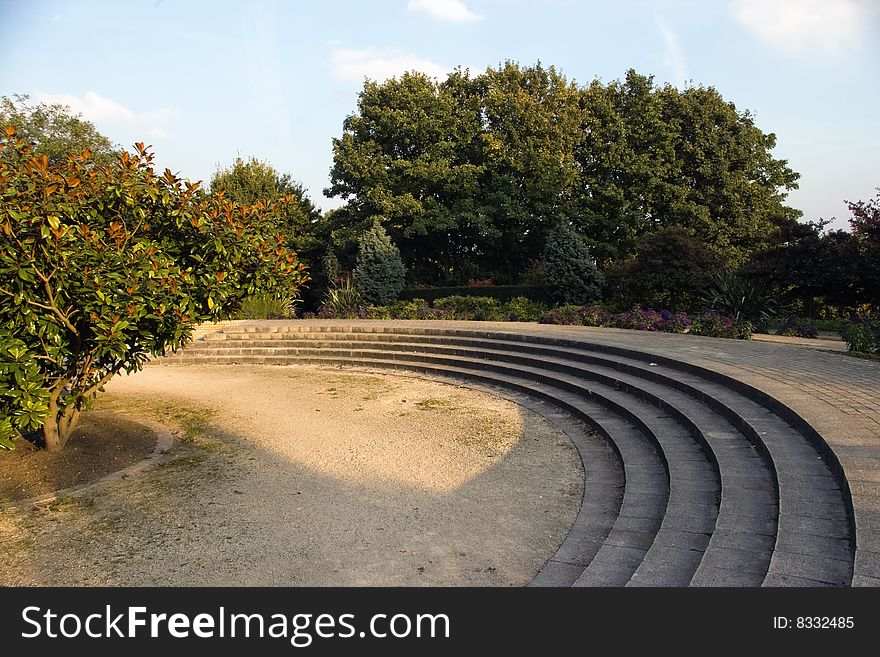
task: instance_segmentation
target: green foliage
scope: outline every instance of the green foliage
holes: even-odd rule
[[[276,204],[280,213],[281,228],[286,239],[286,246],[294,250],[298,255],[306,257],[313,270],[318,263],[318,250],[320,246],[317,234],[321,213],[307,195],[304,187],[288,174],[281,174],[269,164],[252,157],[246,161],[238,157],[230,167],[223,169],[218,168],[210,181],[210,192],[243,205],[252,205],[259,202]]]
[[[385,306],[366,306],[356,297],[333,300],[328,297],[326,302],[317,313],[304,313],[305,318],[395,319],[432,320],[509,321],[536,321],[546,309],[544,305],[522,297],[511,298],[507,303],[500,303],[496,298],[473,296],[453,296],[436,300],[432,308],[425,299],[416,299],[401,301]]]
[[[784,161],[771,156],[776,136],[760,131],[750,113],[739,111],[712,87],[656,87],[652,78],[629,71],[624,80],[580,88],[552,67],[506,63],[473,76],[458,69],[440,83],[417,72],[383,82],[365,82],[356,111],[344,120],[342,135],[333,141],[334,161],[327,196],[340,197],[347,204],[331,217],[331,232],[362,231],[378,216],[399,248],[412,280],[426,284],[460,284],[470,278],[487,278],[507,283],[519,281],[540,257],[550,226],[547,219],[572,221],[601,264],[632,257],[639,241],[659,228],[679,226],[699,238],[728,266],[735,266],[778,241],[779,224],[797,219],[799,212],[784,205],[786,192],[796,187],[798,176]]]
[[[29,413],[28,428],[40,420],[47,449],[62,449],[80,412],[115,373],[138,371],[150,356],[157,356],[186,344],[195,325],[234,312],[245,298],[261,290],[295,290],[307,280],[303,265],[282,244],[280,207],[274,203],[245,206],[200,192],[198,185],[180,180],[167,170],[159,176],[152,167],[153,155],[138,143],[136,153],[123,152],[113,167],[98,166],[86,153],[53,166],[46,155],[36,157],[10,127],[0,139],[0,326],[10,327],[27,351],[16,368],[38,366],[38,373],[26,375],[44,391],[13,399],[5,392],[3,404],[13,404],[12,414]],[[10,368],[10,358],[17,358],[4,340],[4,391],[17,376]],[[46,402],[38,409],[28,406],[35,396]]]
[[[585,304],[601,296],[604,279],[597,267],[585,240],[566,224],[560,224],[549,233],[544,253],[544,263],[545,285],[552,300],[559,303],[576,304]]]
[[[840,334],[847,344],[850,351],[868,354],[880,354],[880,320],[867,317],[855,316],[843,324]]]
[[[0,449],[14,449],[13,439],[21,432],[29,433],[39,428],[48,412],[48,393],[43,385],[43,377],[39,363],[34,354],[29,351],[25,342],[12,336],[8,331],[0,331]]]
[[[712,272],[718,268],[720,262],[701,240],[682,228],[663,228],[639,241],[635,258],[617,264],[607,271],[608,278],[617,296],[630,303],[637,302],[669,307],[675,312],[681,307],[690,308],[694,307],[699,294],[705,287]]]
[[[347,313],[353,309],[361,307],[364,303],[363,297],[359,290],[350,280],[346,279],[339,285],[328,290],[324,298],[323,306],[327,308],[328,312],[336,316],[340,316]]]
[[[690,330],[691,334],[711,337],[735,339],[751,339],[753,328],[750,322],[735,322],[731,318],[711,311],[702,313],[693,319]]]
[[[268,319],[288,319],[296,316],[296,299],[287,296],[263,292],[246,298],[234,314],[235,319],[259,320]]]
[[[553,324],[587,326],[596,327],[611,326],[611,313],[605,308],[599,305],[581,306],[574,304],[566,304],[549,310],[543,313],[539,319],[539,323],[546,324]]]
[[[729,266],[736,266],[772,243],[777,232],[776,223],[779,218],[796,218],[800,213],[782,204],[787,191],[796,188],[798,176],[785,162],[770,156],[776,140],[772,133],[764,134],[755,124],[751,113],[739,111],[712,87],[654,87],[653,79],[629,70],[624,80],[604,85],[597,80],[581,92],[584,111],[584,141],[577,153],[582,170],[580,209],[581,230],[590,237],[599,260],[618,260],[632,255],[638,242],[658,227],[681,226],[702,240]]]
[[[858,245],[859,257],[857,266],[859,271],[858,284],[858,299],[859,303],[873,304],[875,308],[880,308],[880,187],[878,187],[876,197],[867,201],[849,202],[848,206],[852,216],[849,221],[853,236]]]
[[[16,131],[17,139],[31,146],[35,155],[47,155],[49,165],[61,165],[69,156],[78,156],[88,149],[91,155],[91,161],[98,165],[105,166],[113,164],[121,152],[120,148],[98,132],[92,123],[72,113],[69,107],[59,104],[39,103],[31,106],[28,95],[14,95],[10,98],[5,96],[0,97],[0,130],[11,125]]]
[[[466,320],[487,321],[500,320],[502,316],[501,305],[498,300],[492,297],[480,296],[451,296],[437,299],[433,303],[433,307],[441,312],[445,318]]]
[[[430,302],[436,299],[449,296],[491,296],[502,302],[508,301],[516,297],[524,297],[539,302],[547,299],[547,293],[543,285],[538,286],[532,285],[500,286],[499,285],[477,287],[463,286],[428,288],[412,288],[404,289],[399,296],[403,299],[410,299],[423,298]]]
[[[380,224],[376,223],[372,228],[361,236],[356,266],[353,272],[353,282],[367,303],[377,305],[385,305],[396,301],[405,284],[405,268],[398,249]]]
[[[789,316],[782,321],[778,327],[776,333],[781,336],[809,338],[818,338],[818,331],[815,325],[808,320],[794,316]]]
[[[511,299],[502,306],[501,312],[504,321],[538,321],[546,310],[546,306],[542,303],[530,299],[522,296],[518,296]]]
[[[766,251],[747,266],[746,270],[750,277],[766,281],[784,292],[790,301],[799,301],[802,313],[812,317],[816,315],[819,307],[824,304],[840,307],[854,307],[869,297],[870,277],[868,264],[857,237],[844,231],[825,231],[828,221],[802,223],[792,222],[781,226],[781,244]]]
[[[761,326],[766,326],[779,312],[780,306],[767,284],[747,279],[728,269],[711,274],[709,278],[709,286],[700,301],[712,310],[730,317],[736,322],[747,320]]]

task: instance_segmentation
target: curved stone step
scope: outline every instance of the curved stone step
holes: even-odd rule
[[[630,388],[618,394],[647,397],[660,408],[668,407],[686,418],[721,464],[722,499],[718,523],[706,546],[691,583],[710,585],[737,583],[752,585],[768,569],[755,563],[773,552],[765,585],[847,584],[852,575],[852,534],[847,518],[846,495],[831,464],[820,462],[821,451],[788,423],[737,388],[694,373],[697,368],[680,367],[652,355],[624,349],[555,338],[537,341],[533,336],[484,331],[380,328],[361,331],[323,325],[318,332],[304,326],[291,333],[246,331],[223,335],[212,343],[227,356],[214,358],[223,362],[244,358],[250,362],[287,362],[289,356],[304,355],[315,349],[330,357],[336,343],[352,342],[352,347],[406,352],[419,348],[421,362],[436,360],[436,354],[455,353],[493,361],[534,364],[536,356],[543,358],[540,371],[555,370]],[[768,504],[768,476],[755,476],[755,465],[761,463],[753,448],[745,446],[744,434],[759,448],[765,445],[767,458],[780,475],[780,508],[778,545],[774,535],[773,503]],[[631,584],[637,584],[643,574],[645,584],[663,583],[662,575],[653,570],[647,551],[637,564]],[[658,530],[651,544],[659,563],[680,561],[682,555],[662,549],[671,539]],[[624,533],[611,530],[606,547],[626,548]],[[189,352],[187,359],[212,359],[213,347]],[[668,502],[670,509],[677,504],[675,495],[676,465],[670,478],[672,489]],[[606,564],[601,546],[593,562]],[[309,352],[296,351],[304,341],[311,342]],[[351,359],[351,348],[333,356]],[[683,414],[681,408],[685,400],[691,401]],[[654,432],[665,433],[655,422]],[[605,390],[606,397],[613,398],[613,391]],[[399,363],[401,355],[391,355]]]
[[[534,369],[524,378],[522,368],[511,368],[485,362],[449,359],[444,364],[427,357],[420,360],[400,357],[392,360],[383,360],[380,352],[366,353],[357,359],[351,350],[324,350],[322,355],[276,356],[230,355],[226,357],[215,356],[211,362],[228,363],[256,360],[259,364],[281,364],[295,362],[313,365],[355,365],[391,369],[404,369],[437,376],[455,377],[508,388],[546,401],[571,413],[594,428],[607,439],[623,463],[625,482],[622,502],[611,531],[601,544],[583,546],[577,554],[558,557],[555,561],[578,564],[582,571],[574,585],[607,586],[622,586],[629,582],[652,543],[663,521],[669,497],[668,467],[655,437],[634,413],[599,395],[591,395],[575,381],[550,377]],[[709,524],[714,519],[704,519]]]

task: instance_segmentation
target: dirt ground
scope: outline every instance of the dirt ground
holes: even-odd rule
[[[112,380],[97,407],[160,421],[180,438],[165,464],[98,486],[80,495],[37,507],[8,507],[0,511],[0,552],[14,557],[0,562],[0,585],[320,585],[432,585],[519,586],[527,583],[559,546],[577,514],[584,486],[578,453],[563,434],[539,416],[503,399],[454,385],[390,374],[296,367],[206,366],[151,366],[136,375]]]
[[[0,450],[0,504],[28,499],[55,491],[89,483],[138,462],[151,453],[156,444],[156,435],[151,429],[132,421],[106,414],[84,413],[63,452],[52,453],[37,449],[29,441],[17,440],[14,451]]]

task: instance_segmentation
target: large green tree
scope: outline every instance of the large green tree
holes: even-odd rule
[[[66,105],[41,103],[31,104],[27,95],[13,95],[12,97],[0,96],[0,129],[11,125],[16,131],[17,138],[32,145],[35,155],[46,155],[50,165],[58,165],[70,156],[77,156],[87,149],[91,152],[91,160],[100,165],[109,165],[116,161],[122,149],[98,132],[92,123],[75,114]]]
[[[39,433],[48,450],[60,450],[66,444],[81,412],[103,385],[119,372],[137,372],[148,358],[186,344],[195,325],[235,309],[245,297],[259,290],[294,290],[308,279],[303,266],[284,245],[282,209],[278,203],[258,202],[248,207],[199,190],[198,185],[182,181],[166,169],[162,175],[153,170],[152,155],[139,143],[134,153],[123,152],[113,166],[98,166],[86,152],[53,165],[45,154],[37,156],[10,126],[0,138],[0,442],[8,443],[17,433]]]
[[[482,149],[478,154],[482,167],[477,204],[492,230],[483,244],[485,258],[483,266],[507,283],[514,283],[532,261],[541,257],[549,225],[546,218],[569,217],[579,178],[579,169],[574,150],[580,141],[581,109],[578,105],[578,87],[553,67],[546,68],[539,64],[524,68],[510,61],[496,69],[489,68],[473,81],[483,120]]]
[[[631,255],[639,239],[661,227],[679,226],[694,233],[728,265],[740,265],[753,254],[777,242],[780,224],[801,214],[784,204],[786,192],[797,187],[798,176],[785,161],[771,155],[776,143],[775,134],[761,132],[749,111],[741,112],[712,87],[655,87],[652,79],[630,70],[623,81],[606,85],[596,82],[583,91],[584,139],[577,153],[583,171],[581,201],[583,231],[593,240],[598,256],[614,259]]]
[[[414,71],[382,83],[367,81],[358,97],[358,111],[345,119],[342,137],[333,140],[334,161],[327,196],[340,196],[348,205],[335,218],[368,231],[373,220],[378,219],[399,247],[407,267],[419,279],[429,282],[449,281],[466,268],[488,227],[478,210],[480,165],[474,154],[479,150],[480,124],[479,107],[474,103],[469,75],[460,71],[452,74],[443,84]]]
[[[758,129],[751,114],[740,111],[711,87],[656,87],[652,78],[629,71],[624,80],[605,84],[597,81],[581,89],[552,67],[520,65],[509,62],[475,76],[459,70],[440,83],[415,72],[382,83],[367,82],[359,96],[357,111],[345,120],[342,137],[334,140],[334,159],[328,196],[340,196],[347,203],[335,216],[338,228],[356,226],[361,233],[378,216],[399,247],[415,282],[460,282],[478,275],[514,283],[533,261],[541,258],[550,217],[567,219],[586,238],[600,263],[631,258],[639,241],[663,227],[680,227],[699,238],[727,265],[737,265],[779,240],[780,227],[800,214],[784,204],[787,192],[796,187],[798,176],[785,161],[772,156],[776,136]]]

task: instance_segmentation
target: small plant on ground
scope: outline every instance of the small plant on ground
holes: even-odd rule
[[[518,296],[511,299],[502,306],[500,313],[506,321],[538,321],[546,309],[544,305],[540,303],[521,296]]]
[[[358,288],[354,286],[349,278],[345,278],[337,287],[330,288],[325,295],[322,306],[318,313],[318,317],[340,317],[346,314],[350,314],[355,309],[359,308],[364,305],[364,300]]]
[[[287,296],[281,296],[268,293],[262,293],[247,298],[242,304],[238,311],[232,316],[236,319],[260,320],[269,319],[288,319],[296,316],[296,300]]]
[[[673,313],[665,310],[659,312],[652,309],[644,309],[637,305],[630,310],[624,313],[613,315],[611,319],[611,326],[618,328],[632,329],[646,331],[657,331],[679,333],[684,333],[690,328],[691,322],[684,312]]]
[[[880,320],[856,315],[844,323],[841,329],[841,335],[847,344],[850,351],[868,354],[880,354]]]
[[[779,326],[777,330],[777,335],[791,337],[814,338],[818,338],[818,333],[817,329],[813,323],[795,316],[789,316]]]
[[[558,324],[600,327],[605,326],[610,326],[611,314],[608,310],[601,306],[595,305],[590,306],[564,305],[544,312],[539,319],[539,323],[546,324]]]
[[[765,327],[780,312],[780,305],[766,285],[747,279],[730,270],[725,270],[710,275],[710,283],[702,298],[702,302],[713,311],[729,317],[735,322],[746,321],[752,322],[757,326]]]
[[[731,318],[712,311],[705,311],[693,319],[690,333],[696,335],[735,339],[751,339],[753,328],[750,322],[743,322],[737,323]]]
[[[433,304],[434,309],[442,312],[445,319],[484,321],[501,320],[501,305],[497,299],[491,297],[455,295],[436,299]]]

